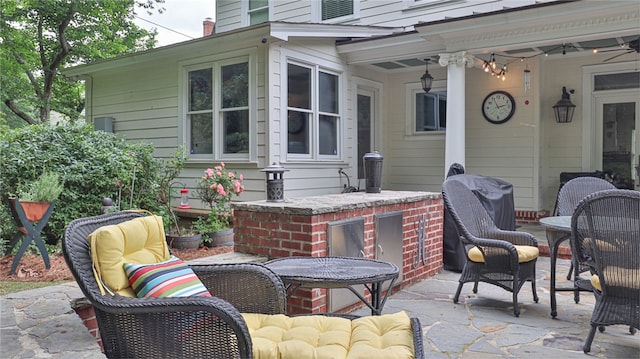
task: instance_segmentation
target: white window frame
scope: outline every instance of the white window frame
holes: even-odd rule
[[[227,160],[248,161],[255,161],[256,125],[256,92],[255,65],[256,61],[254,51],[248,54],[231,53],[229,57],[208,57],[184,62],[179,64],[181,78],[179,92],[182,99],[179,110],[182,117],[178,128],[182,134],[183,147],[187,152],[189,162],[206,162]],[[244,62],[248,63],[248,113],[249,149],[248,153],[228,154],[223,153],[222,113],[231,109],[222,109],[221,90],[222,86],[221,77],[221,67]],[[212,153],[204,154],[190,154],[191,138],[189,116],[189,72],[207,68],[212,68],[213,104],[212,110],[207,110],[212,113],[213,122],[212,126],[213,140]],[[197,111],[201,114],[206,111]]]
[[[406,116],[405,121],[405,135],[409,137],[436,137],[440,138],[445,136],[446,130],[434,131],[416,131],[416,95],[424,92],[420,83],[411,83],[405,85],[405,112]],[[435,80],[431,92],[446,92],[446,88],[444,84],[436,84]],[[436,81],[440,83],[445,81]]]
[[[260,10],[264,9],[264,7],[262,8],[250,10],[249,7],[249,0],[242,0],[241,3],[242,22],[242,26],[251,26],[250,20],[251,16],[251,13]],[[272,0],[268,0],[268,4],[266,5],[268,15],[267,22],[271,20],[273,12],[273,7]]]
[[[428,7],[434,7],[448,4],[449,3],[460,2],[460,0],[403,0],[403,8],[406,10],[411,10]]]
[[[313,18],[315,22],[322,23],[339,23],[348,22],[359,19],[360,15],[360,0],[353,0],[353,14],[330,19],[322,20],[322,0],[315,0],[311,2],[312,19]]]
[[[346,113],[345,106],[346,88],[344,84],[345,78],[345,74],[340,65],[283,49],[283,58],[281,72],[281,90],[282,88],[281,99],[282,113],[281,120],[281,156],[288,162],[308,162],[329,161],[327,162],[343,161],[344,154],[345,122]],[[309,154],[288,153],[288,122],[287,118],[289,109],[288,104],[288,65],[291,64],[311,69],[311,109],[309,112],[312,118],[311,123],[311,130],[309,138]],[[337,146],[337,153],[334,155],[321,155],[320,152],[318,135],[319,131],[319,116],[323,114],[319,110],[318,84],[319,72],[322,72],[338,76],[338,97],[339,101],[338,105],[336,142]]]

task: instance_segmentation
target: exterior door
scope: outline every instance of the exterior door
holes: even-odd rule
[[[357,95],[357,149],[358,179],[363,179],[364,177],[363,156],[367,153],[373,151],[373,131],[374,125],[373,121],[375,108],[375,97],[373,91],[363,89],[359,89]]]
[[[596,143],[598,150],[596,164],[600,164],[603,171],[611,176],[616,187],[626,189],[640,189],[640,140],[639,136],[640,128],[639,104],[640,100],[636,91],[630,94],[621,93],[596,95]]]

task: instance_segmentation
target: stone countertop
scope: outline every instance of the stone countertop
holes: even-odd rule
[[[232,207],[236,210],[241,210],[257,212],[282,213],[289,214],[314,215],[338,212],[362,208],[369,208],[397,204],[408,203],[441,198],[441,193],[433,192],[403,191],[383,191],[379,193],[356,192],[340,194],[333,194],[314,196],[295,198],[287,198],[281,202],[269,202],[265,200],[248,202],[240,202],[232,203]]]

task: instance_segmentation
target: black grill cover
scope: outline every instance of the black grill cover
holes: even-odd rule
[[[515,214],[512,184],[500,179],[496,178],[477,175],[461,174],[456,174],[449,178],[460,182],[472,191],[480,201],[498,228],[505,230],[515,230]],[[444,216],[443,247],[443,256],[444,268],[447,270],[458,271],[462,270],[466,261],[465,254],[457,234],[455,224],[445,207]]]

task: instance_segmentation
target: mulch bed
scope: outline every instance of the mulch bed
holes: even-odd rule
[[[49,256],[51,267],[46,270],[42,257],[38,254],[25,254],[20,260],[16,271],[13,275],[9,275],[10,270],[14,259],[14,255],[6,255],[0,259],[0,281],[48,282],[61,281],[72,281],[74,279],[66,263],[62,254],[55,254]],[[182,250],[172,249],[173,254],[185,261],[229,252],[233,251],[234,246],[223,246],[219,247],[202,247],[198,249]]]

